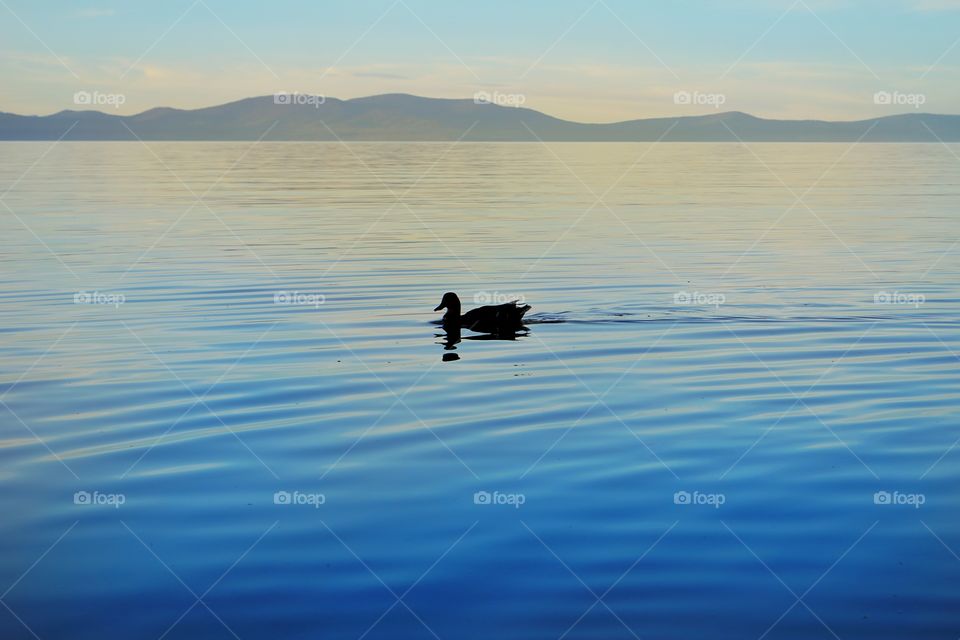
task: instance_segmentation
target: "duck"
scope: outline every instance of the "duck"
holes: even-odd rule
[[[523,316],[532,307],[528,305],[518,306],[516,300],[499,305],[483,306],[470,310],[461,316],[461,301],[455,292],[446,292],[442,297],[441,302],[433,311],[447,310],[442,319],[444,326],[470,329],[475,332],[497,334],[516,331],[524,328],[523,321]]]

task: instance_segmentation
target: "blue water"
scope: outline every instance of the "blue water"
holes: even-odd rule
[[[0,511],[0,638],[97,638],[957,638],[960,633],[957,409],[960,347],[957,149],[931,145],[483,144],[7,144],[0,145]],[[431,311],[446,290],[458,291],[465,304],[518,297],[533,305],[528,330],[509,340],[450,339]]]

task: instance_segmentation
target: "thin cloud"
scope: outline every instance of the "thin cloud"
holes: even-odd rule
[[[369,71],[353,72],[352,75],[356,77],[367,78],[394,79],[408,79],[409,76],[394,73]]]
[[[104,8],[85,8],[77,11],[77,16],[85,18],[93,18],[114,16],[116,13],[114,9]]]

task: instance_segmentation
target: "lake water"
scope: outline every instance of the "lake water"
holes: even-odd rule
[[[349,144],[7,143],[0,145],[0,480],[0,637],[7,638],[647,638],[956,638],[960,633],[958,357],[960,350],[960,145],[535,144]],[[521,298],[533,306],[527,331],[510,340],[449,339],[434,323],[433,308],[448,289],[465,301]]]

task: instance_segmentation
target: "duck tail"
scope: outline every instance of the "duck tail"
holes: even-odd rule
[[[521,318],[523,317],[525,313],[531,309],[531,305],[525,305],[517,308],[518,312],[518,317]]]

